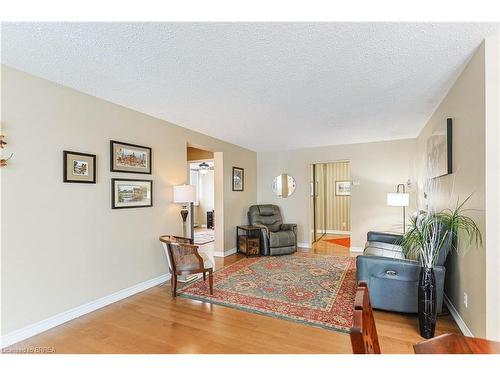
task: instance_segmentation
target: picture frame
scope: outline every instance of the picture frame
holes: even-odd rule
[[[111,191],[112,203],[111,208],[114,209],[153,207],[153,181],[151,180],[130,179],[118,178],[111,178]]]
[[[63,153],[63,183],[85,183],[96,184],[96,155],[94,154],[83,153],[79,152],[64,150]]]
[[[341,180],[339,181],[335,181],[335,195],[338,196],[350,196],[351,194],[351,181],[345,180]]]
[[[439,124],[427,141],[427,162],[428,176],[432,179],[448,175],[453,173],[453,165],[452,136],[453,122],[452,118],[447,118],[446,123]]]
[[[232,172],[232,190],[235,191],[244,191],[244,169],[239,167],[234,167],[233,165]]]
[[[137,173],[140,174],[152,174],[152,149],[150,147],[110,140],[110,168],[111,172]]]

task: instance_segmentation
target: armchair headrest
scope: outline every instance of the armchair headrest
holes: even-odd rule
[[[259,212],[261,216],[273,216],[280,212],[279,210],[276,206],[272,205],[262,205],[257,208],[259,208]]]

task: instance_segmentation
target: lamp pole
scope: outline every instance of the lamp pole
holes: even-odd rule
[[[194,242],[194,219],[193,215],[194,209],[194,203],[192,202],[188,203],[190,204],[190,237],[192,241],[193,244]]]
[[[406,230],[405,222],[406,214],[406,207],[404,206],[402,207],[403,211],[403,234],[405,234]],[[398,184],[396,190],[397,193],[405,193],[405,184]],[[403,190],[401,191],[400,192],[400,187]]]

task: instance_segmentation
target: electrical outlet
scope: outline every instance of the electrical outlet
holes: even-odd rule
[[[468,296],[466,292],[464,292],[463,295],[463,300],[465,308],[468,308]]]

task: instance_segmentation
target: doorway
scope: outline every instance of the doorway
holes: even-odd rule
[[[336,161],[338,162],[317,163],[310,165],[309,171],[311,191],[310,196],[310,209],[311,213],[310,230],[312,244],[323,241],[342,246],[349,250],[350,246],[351,218],[351,186],[350,161]]]
[[[188,146],[187,151],[189,174],[189,184],[195,186],[196,196],[193,213],[194,243],[198,245],[206,245],[215,242],[215,188],[214,153],[212,152]]]

